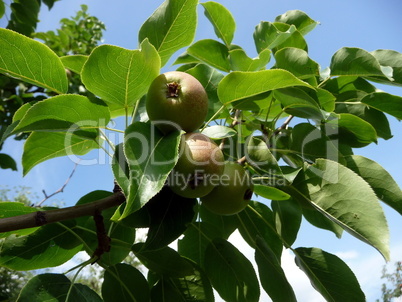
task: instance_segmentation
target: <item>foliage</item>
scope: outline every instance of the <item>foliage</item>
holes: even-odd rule
[[[65,61],[66,66],[60,65],[60,71],[66,69],[69,81],[68,87],[69,93],[81,94],[92,97],[92,94],[85,89],[77,72],[75,61],[86,58],[83,55],[89,55],[101,40],[106,26],[97,18],[88,14],[86,5],[82,5],[81,10],[77,12],[75,16],[69,19],[65,18],[60,21],[61,27],[56,32],[52,31],[44,32],[35,32],[36,26],[36,21],[31,24],[29,20],[37,20],[39,10],[40,6],[37,0],[16,1],[11,4],[11,14],[8,28],[33,38],[41,39],[54,52]],[[13,117],[16,111],[22,106],[28,104],[32,105],[42,100],[55,95],[53,91],[49,90],[47,86],[41,85],[36,81],[28,81],[23,77],[12,78],[2,74],[0,77],[0,137],[13,121]],[[0,154],[1,163],[0,168],[7,169],[17,170],[17,166],[14,160],[8,154]],[[27,138],[28,133],[21,132],[14,137],[19,140]],[[51,9],[55,1],[42,1]],[[66,55],[79,54],[74,60]],[[35,10],[29,9],[31,5],[37,7]],[[51,69],[51,66],[44,66],[41,68]],[[31,60],[36,61],[37,57]]]
[[[389,273],[385,265],[382,274],[382,279],[385,279],[387,283],[383,283],[382,286],[382,301],[385,302],[389,302],[393,301],[393,298],[397,298],[401,296],[402,296],[402,273],[401,275],[402,267],[402,262],[399,261],[395,263],[395,270]]]
[[[130,50],[110,45],[96,46],[89,56],[73,55],[62,57],[41,43],[7,29],[0,29],[0,58],[14,58],[0,60],[0,73],[20,78],[56,95],[33,104],[25,104],[14,114],[12,124],[6,129],[3,139],[21,132],[31,132],[25,144],[22,161],[24,173],[45,160],[70,154],[82,155],[111,143],[107,136],[124,132],[124,141],[115,147],[111,168],[118,184],[126,197],[126,203],[102,212],[104,227],[111,239],[109,251],[96,260],[105,271],[101,297],[88,287],[59,275],[42,274],[31,279],[21,292],[19,301],[30,300],[33,296],[48,299],[56,296],[75,301],[214,301],[213,289],[226,301],[259,301],[260,290],[265,290],[274,301],[295,301],[296,297],[281,266],[281,255],[285,247],[294,253],[296,263],[306,274],[315,289],[328,301],[364,301],[365,297],[353,272],[340,258],[318,248],[293,246],[303,217],[314,226],[327,230],[340,238],[345,231],[376,249],[389,260],[389,238],[387,222],[379,199],[402,215],[402,192],[389,173],[373,160],[354,154],[355,149],[392,137],[387,116],[402,118],[402,98],[375,90],[374,83],[402,86],[402,54],[393,51],[379,50],[370,53],[362,49],[345,47],[333,54],[328,71],[323,72],[309,54],[305,36],[318,23],[301,11],[288,11],[271,22],[263,21],[257,25],[253,34],[258,57],[250,58],[241,46],[232,44],[236,24],[230,12],[220,4],[212,2],[201,4],[219,39],[206,39],[193,42],[197,21],[198,0],[166,0],[145,22],[139,32],[139,49]],[[165,183],[178,158],[179,132],[162,135],[147,118],[145,108],[146,93],[152,81],[170,59],[179,65],[178,69],[194,76],[204,85],[209,97],[209,114],[200,131],[215,140],[221,147],[227,160],[238,161],[252,176],[259,198],[237,215],[219,216],[208,211],[195,199],[185,199],[174,194]],[[0,234],[5,238],[0,250],[0,266],[22,271],[60,265],[84,249],[91,257],[96,250],[98,225],[89,217],[77,217],[27,230],[23,234],[18,230]],[[254,250],[258,269],[227,239],[236,229]],[[74,70],[87,90],[98,98],[70,94],[65,67]],[[11,217],[38,210],[15,204],[1,203],[2,217]],[[135,267],[121,263],[131,251],[149,271],[147,278]],[[96,190],[84,196],[76,204],[94,203],[114,193]],[[125,122],[125,129],[112,129],[108,122],[119,115]],[[147,228],[145,241],[134,243],[137,228]],[[186,46],[186,52],[175,58],[174,53]],[[173,249],[170,244],[177,240],[179,248]]]

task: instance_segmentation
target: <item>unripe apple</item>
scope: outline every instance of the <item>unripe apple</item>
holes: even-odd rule
[[[235,162],[226,162],[219,186],[217,186],[207,195],[201,198],[202,204],[204,206],[213,213],[221,215],[233,215],[243,210],[248,204],[252,197],[253,191],[253,184],[247,171],[239,164]]]
[[[187,133],[182,136],[180,144],[179,157],[178,161],[171,174],[168,181],[172,191],[181,196],[188,198],[196,198],[204,196],[210,192],[219,181],[224,169],[224,157],[220,148],[208,137],[200,133]]]
[[[146,100],[146,109],[150,120],[154,122],[157,127],[165,134],[178,129],[187,132],[192,132],[200,128],[206,117],[208,110],[208,96],[202,84],[193,76],[184,72],[176,71],[171,71],[160,75],[154,79],[149,88]]]

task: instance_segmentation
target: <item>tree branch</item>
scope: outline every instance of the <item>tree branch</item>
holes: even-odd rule
[[[62,187],[58,189],[58,190],[53,193],[49,195],[46,194],[45,190],[42,190],[42,191],[44,195],[45,196],[43,200],[39,202],[36,206],[37,207],[41,206],[46,200],[50,198],[59,193],[62,193],[69,182],[74,174],[76,169],[78,165],[78,162],[76,162],[74,167],[72,171],[69,176],[65,182],[62,186]]]
[[[124,195],[121,191],[117,191],[112,195],[107,197],[93,202],[81,205],[45,211],[39,211],[22,215],[0,219],[0,233],[41,226],[47,224],[72,219],[84,216],[92,216],[99,211],[122,204],[126,200]]]

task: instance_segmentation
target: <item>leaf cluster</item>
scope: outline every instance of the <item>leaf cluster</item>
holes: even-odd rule
[[[253,36],[258,57],[250,58],[241,46],[232,44],[237,25],[230,12],[219,3],[210,1],[202,4],[207,19],[212,23],[217,39],[193,40],[196,32],[198,0],[166,0],[144,23],[139,32],[139,49],[131,50],[111,45],[96,46],[89,55],[74,54],[61,57],[41,43],[6,29],[0,29],[0,72],[57,94],[33,105],[27,103],[17,110],[2,139],[23,132],[31,132],[25,143],[22,161],[25,175],[37,164],[52,158],[71,155],[80,156],[95,148],[107,151],[107,144],[113,152],[111,170],[126,199],[123,205],[103,211],[105,227],[111,239],[111,249],[97,261],[105,270],[101,297],[87,287],[59,275],[42,274],[31,279],[21,292],[20,302],[36,296],[39,302],[57,296],[66,301],[116,301],[214,301],[214,289],[225,301],[259,301],[261,288],[275,301],[296,301],[296,297],[280,263],[283,249],[291,250],[300,269],[304,271],[315,289],[328,301],[364,301],[365,297],[353,272],[340,258],[317,247],[294,247],[303,218],[313,225],[341,237],[344,231],[376,249],[389,260],[389,232],[381,201],[402,215],[402,192],[390,174],[376,162],[353,153],[358,149],[392,136],[387,117],[402,118],[402,98],[376,89],[373,82],[401,86],[402,54],[389,50],[366,51],[362,49],[343,47],[333,55],[327,70],[323,70],[309,55],[305,37],[318,23],[299,10],[285,12],[272,22],[263,21],[256,26]],[[231,216],[219,216],[208,211],[195,199],[188,199],[175,195],[165,183],[177,160],[181,133],[161,134],[148,120],[145,108],[146,93],[150,84],[176,52],[184,47],[185,52],[173,60],[180,70],[195,76],[206,89],[209,99],[209,113],[200,131],[215,140],[221,147],[227,160],[238,161],[252,174],[256,197],[243,212]],[[80,217],[31,229],[3,233],[4,241],[0,249],[0,265],[18,270],[27,270],[60,265],[82,250],[92,256],[98,242],[94,223],[90,217]],[[253,250],[257,269],[228,239],[236,230]],[[93,97],[68,93],[69,82],[64,68],[74,71]],[[18,204],[0,203],[0,212],[5,218],[39,210]],[[137,268],[121,262],[131,252],[149,270],[146,278]],[[78,204],[96,201],[113,193],[96,190],[81,198]],[[110,127],[112,118],[123,118],[124,130]],[[148,234],[144,240],[135,241],[136,230],[145,228]],[[122,133],[123,141],[115,146],[109,136]]]

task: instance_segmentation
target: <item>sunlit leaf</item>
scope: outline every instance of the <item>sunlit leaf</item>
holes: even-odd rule
[[[124,150],[127,158],[130,171],[130,179],[129,192],[123,214],[119,219],[121,220],[142,207],[154,196],[161,190],[170,172],[174,166],[177,160],[178,147],[180,140],[180,132],[176,131],[164,137],[160,132],[149,123],[135,122],[126,129],[125,136]]]
[[[376,58],[371,54],[363,49],[357,48],[343,47],[334,54],[332,58],[330,67],[331,71],[331,76],[339,76],[343,75],[354,76],[364,76],[368,77],[371,76],[375,76],[386,77],[380,64]]]
[[[147,38],[152,45],[156,48],[161,58],[161,66],[165,65],[173,53],[185,46],[189,45],[193,41],[197,24],[197,0],[165,0],[145,22],[142,26],[139,32],[139,42],[141,42]]]
[[[255,71],[264,70],[266,66],[269,62],[271,58],[271,52],[269,49],[265,49],[260,52],[258,57],[252,59],[252,58],[248,57],[245,51],[240,47],[229,50],[229,57],[231,65],[231,69],[235,71]]]
[[[154,47],[147,40],[143,40],[138,50],[130,50],[115,46],[109,45],[101,45],[94,49],[84,65],[81,72],[82,80],[88,90],[100,97],[109,104],[114,105],[113,109],[122,108],[128,111],[128,107],[133,106],[147,91],[150,84],[153,80],[160,72],[160,59],[158,54]]]
[[[286,23],[290,25],[295,25],[298,30],[299,31],[304,35],[306,34],[315,28],[317,24],[320,24],[312,19],[305,13],[299,10],[290,10],[283,14],[276,17],[274,21]]]
[[[294,48],[288,47],[277,51],[275,54],[276,66],[278,68],[287,70],[291,72],[299,78],[304,79],[314,76],[319,76],[319,67],[318,63],[309,58],[307,52],[299,48]]]
[[[303,90],[296,87],[289,87],[280,89],[274,91],[274,97],[281,102],[285,112],[291,115],[304,118],[316,119],[320,120],[324,118],[324,115],[316,101],[305,92]]]
[[[377,50],[370,53],[380,62],[381,66],[388,66],[392,68],[393,72],[392,77],[393,81],[386,80],[386,82],[384,78],[376,78],[373,80],[382,82],[388,84],[402,86],[402,53],[392,50],[386,50],[383,49]]]
[[[290,198],[290,195],[274,187],[270,186],[261,185],[255,184],[254,187],[254,193],[264,198],[271,200],[286,200]]]
[[[82,55],[70,55],[66,56],[60,57],[60,59],[64,66],[69,69],[76,73],[80,74],[83,67],[88,58],[88,56]]]
[[[85,96],[69,94],[65,94],[46,99],[37,103],[30,108],[22,118],[13,133],[24,131],[74,131],[88,128],[90,133],[93,128],[106,126],[110,119],[110,115],[108,107],[103,103],[99,101],[91,101]]]
[[[272,90],[294,86],[300,86],[311,87],[310,85],[302,81],[286,70],[274,69],[272,70],[266,70],[254,72],[232,72],[223,78],[218,87],[218,95],[220,100],[224,105],[235,101],[260,94]]]
[[[220,70],[228,72],[230,71],[229,52],[227,47],[223,44],[217,41],[210,39],[203,39],[205,40],[200,40],[191,45],[187,50],[187,53],[196,58],[207,64]]]
[[[384,213],[373,190],[366,181],[351,170],[336,162],[323,159],[318,159],[315,164],[308,167],[301,178],[293,183],[294,187],[303,194],[306,201],[318,211],[337,224],[352,235],[366,243],[374,247],[383,255],[385,259],[389,259],[389,232],[387,222],[385,218]]]
[[[400,188],[396,182],[388,172],[380,165],[374,161],[365,157],[357,155],[352,155],[347,157],[346,156],[347,163],[347,167],[354,171],[359,175],[369,184],[376,194],[378,198],[397,211],[402,215],[402,192]]]
[[[53,158],[69,155],[75,155],[74,158],[77,159],[76,155],[83,155],[94,149],[99,148],[99,144],[94,140],[87,139],[74,134],[75,133],[47,132],[34,132],[29,136],[24,145],[24,150],[22,158],[23,174],[25,175],[35,166],[40,163]]]
[[[29,83],[51,90],[59,94],[67,92],[68,86],[67,78],[64,66],[56,54],[46,46],[38,41],[29,38],[7,29],[0,28],[0,72],[7,75],[18,78]]]
[[[370,94],[365,97],[360,101],[365,104],[371,107],[389,114],[399,119],[402,119],[402,97],[393,95],[387,93],[381,92],[377,92]]]
[[[220,139],[233,136],[237,134],[237,132],[232,128],[227,127],[227,126],[214,125],[209,127],[208,127],[203,130],[202,133],[207,136],[213,139]]]
[[[210,1],[208,2],[201,3],[205,10],[205,14],[214,27],[215,33],[218,37],[218,38],[222,39],[225,44],[229,46],[233,39],[234,34],[236,27],[235,21],[232,15],[229,10],[225,8],[222,4],[216,2]]]

